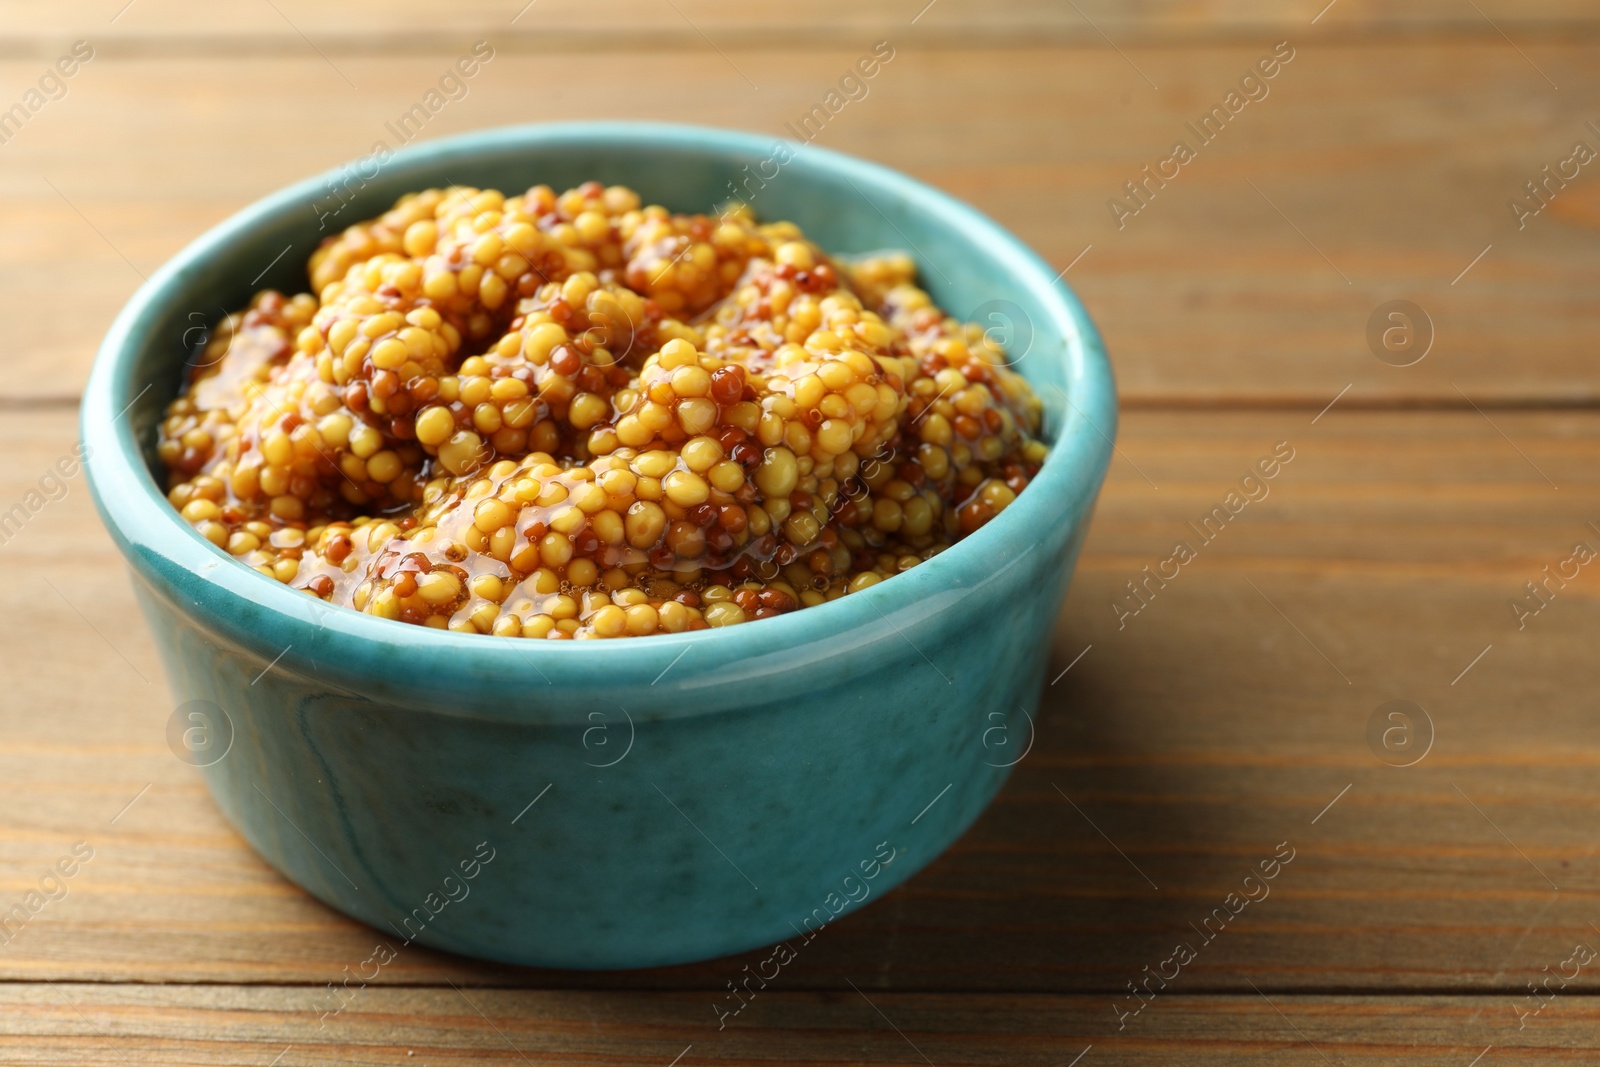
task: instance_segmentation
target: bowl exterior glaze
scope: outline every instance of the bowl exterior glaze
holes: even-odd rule
[[[1037,256],[973,209],[906,177],[857,159],[746,134],[676,126],[588,123],[486,131],[369,159],[264,199],[199,239],[147,282],[118,318],[101,349],[83,405],[88,474],[103,519],[126,557],[171,683],[178,720],[208,708],[225,755],[201,769],[221,810],[273,867],[323,901],[378,928],[396,951],[411,941],[479,957],[552,967],[621,968],[683,963],[805,937],[916,873],[969,827],[1031,744],[1049,637],[1108,461],[1115,427],[1115,392],[1100,341],[1078,302]],[[561,188],[590,178],[626,184],[675,210],[714,211],[734,181],[776,169],[751,202],[762,217],[793,219],[830,252],[908,248],[941,307],[1007,329],[1019,366],[1045,401],[1052,451],[1034,484],[991,524],[915,570],[840,601],[754,624],[687,635],[558,644],[441,633],[328,607],[231,561],[192,531],[167,505],[152,473],[155,424],[179,386],[196,328],[264,286],[303,291],[305,258],[328,232],[378,213],[405,191],[457,182],[512,190],[543,182]]]

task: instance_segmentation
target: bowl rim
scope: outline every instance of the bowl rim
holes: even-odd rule
[[[554,687],[593,685],[599,668],[608,687],[653,683],[693,647],[698,665],[708,669],[798,648],[868,624],[917,617],[916,605],[942,591],[976,588],[997,576],[989,554],[1005,539],[1036,546],[1053,523],[1086,523],[1111,455],[1117,417],[1114,380],[1100,337],[1078,298],[1045,261],[1003,227],[960,200],[886,166],[820,147],[762,134],[688,125],[639,122],[567,122],[490,128],[400,148],[383,165],[396,172],[513,147],[605,146],[765,156],[780,142],[811,165],[893,198],[992,249],[1013,283],[1049,315],[1062,339],[1065,391],[1051,450],[1033,483],[995,519],[917,568],[836,601],[748,625],[616,641],[547,642],[443,631],[331,607],[234,561],[183,521],[152,477],[126,413],[154,383],[133,382],[133,359],[180,278],[292,207],[300,210],[352,164],[343,164],[259,199],[197,237],[142,284],[116,317],[97,353],[79,410],[88,479],[100,516],[130,564],[146,580],[169,589],[183,586],[182,610],[202,616],[213,633],[270,660],[294,648],[316,650],[312,668],[320,680],[345,679],[359,692],[375,664],[394,670],[500,678],[533,672]]]

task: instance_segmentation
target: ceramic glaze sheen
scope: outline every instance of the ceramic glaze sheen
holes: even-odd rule
[[[1033,483],[998,517],[944,553],[892,579],[825,605],[730,628],[618,641],[540,642],[441,632],[329,607],[233,561],[194,532],[166,502],[152,470],[156,422],[180,387],[196,326],[265,287],[304,291],[304,262],[323,236],[381,212],[404,192],[456,182],[513,190],[544,182],[560,190],[590,179],[627,185],[674,211],[714,212],[734,179],[774,156],[774,142],[758,135],[668,125],[583,123],[498,129],[430,143],[309,180],[252,205],[188,247],[139,289],[102,345],[82,407],[96,505],[129,565],[179,707],[198,700],[224,711],[233,737],[225,756],[201,770],[221,810],[273,867],[320,899],[402,941],[515,963],[572,968],[633,968],[708,959],[796,937],[878,898],[931,861],[975,820],[1030,742],[1051,630],[1109,459],[1116,418],[1114,386],[1101,343],[1080,304],[1043,260],[974,209],[893,171],[818,148],[801,146],[751,201],[761,218],[792,220],[830,254],[902,248],[916,256],[925,287],[952,315],[981,318],[1000,301],[1016,338],[1031,334],[1017,366],[1044,400],[1051,452]],[[330,218],[329,181],[350,200]]]

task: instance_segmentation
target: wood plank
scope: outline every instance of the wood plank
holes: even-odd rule
[[[833,995],[764,990],[720,1032],[704,994],[366,988],[337,1016],[321,1019],[315,991],[307,988],[27,984],[0,986],[0,1050],[12,1064],[267,1064],[288,1067],[327,1063],[421,1067],[494,1063],[674,1065],[775,1063],[1039,1067],[1075,1064],[1205,1067],[1270,1058],[1273,1063],[1308,1065],[1464,1064],[1491,1048],[1487,1063],[1592,1063],[1600,1047],[1600,1005],[1592,995],[1560,996],[1521,1031],[1500,997],[1162,996],[1120,1032],[1105,997],[900,994],[872,989]]]
[[[1329,412],[1130,413],[1057,640],[1036,746],[975,828],[921,876],[820,937],[785,974],[785,989],[850,993],[849,982],[903,991],[973,989],[1113,994],[1189,939],[1200,949],[1175,993],[1272,990],[1496,992],[1495,1014],[1594,932],[1600,864],[1592,844],[1600,731],[1587,698],[1598,680],[1590,635],[1600,619],[1600,588],[1585,570],[1519,631],[1508,602],[1582,540],[1599,546],[1598,413],[1368,412],[1333,407]],[[75,840],[97,849],[66,899],[45,909],[0,952],[0,980],[327,983],[370,954],[375,935],[286,885],[245,848],[163,741],[171,704],[123,575],[78,478],[0,550],[0,640],[12,665],[0,714],[0,905],[18,899]],[[664,971],[584,975],[515,970],[410,949],[380,976],[384,983],[718,989],[760,955]],[[72,445],[74,414],[62,408],[0,416],[0,501],[8,508]],[[1412,699],[1430,712],[1438,739],[1421,763],[1401,770],[1381,763],[1366,742],[1367,723],[1382,702]],[[1197,926],[1283,841],[1297,851],[1263,899],[1203,946]],[[1283,440],[1295,457],[1207,544],[1191,528]],[[1113,602],[1182,539],[1198,554],[1120,630]]]
[[[1600,46],[1413,41],[1356,48],[1304,38],[1271,89],[1120,230],[1108,203],[1147,164],[1155,164],[1270,46],[1136,49],[1137,68],[1107,47],[924,50],[905,40],[869,94],[826,126],[817,143],[883,160],[984,208],[1064,269],[1103,329],[1130,403],[1284,402],[1319,408],[1348,385],[1356,403],[1600,403],[1592,353],[1600,328],[1600,265],[1590,252],[1600,220],[1600,183],[1586,169],[1520,232],[1507,200],[1581,138],[1600,146],[1584,101],[1600,83]],[[97,58],[5,148],[9,162],[0,178],[0,223],[10,238],[0,250],[0,317],[9,324],[11,372],[0,383],[0,397],[74,396],[100,334],[142,277],[211,224],[283,184],[364,153],[455,57],[447,52],[382,57]],[[845,48],[741,50],[739,67],[760,75],[754,91],[732,65],[709,53],[638,51],[609,56],[630,78],[593,78],[593,54],[501,55],[425,129],[428,137],[537,118],[630,117],[707,122],[779,133],[820,98],[868,43]],[[1368,351],[1368,318],[1394,298],[1414,300],[1430,314],[1438,338],[1425,360],[1405,369],[1386,364]],[[39,59],[0,62],[7,85],[38,78]],[[1563,87],[1554,92],[1524,56]]]
[[[1537,3],[1484,0],[1479,11],[1451,0],[1416,0],[1401,7],[1376,0],[1345,0],[1297,5],[1258,0],[1081,0],[1074,7],[1049,1],[909,0],[869,5],[837,0],[818,0],[805,6],[745,4],[730,0],[680,0],[674,5],[638,0],[592,5],[576,0],[467,0],[451,6],[449,25],[441,25],[437,8],[418,0],[362,0],[334,5],[304,0],[281,0],[273,5],[220,5],[162,0],[67,0],[45,8],[19,0],[0,1],[0,47],[15,51],[62,37],[86,36],[116,49],[172,51],[199,42],[255,51],[303,49],[309,37],[325,48],[373,50],[412,46],[422,40],[470,40],[485,34],[516,36],[528,47],[546,49],[580,43],[705,49],[708,37],[723,47],[764,41],[851,42],[862,35],[916,32],[919,40],[957,42],[1015,40],[1105,43],[1101,31],[1123,44],[1248,38],[1306,32],[1311,26],[1328,35],[1451,34],[1497,38],[1501,29],[1525,38],[1595,31],[1597,12],[1581,0],[1541,0]]]

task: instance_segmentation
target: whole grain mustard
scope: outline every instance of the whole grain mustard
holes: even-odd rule
[[[671,214],[627,189],[592,182],[558,195],[543,185],[518,196],[460,187],[409,194],[384,215],[326,239],[307,265],[314,295],[263,292],[214,330],[162,424],[158,453],[169,471],[169,500],[200,534],[244,564],[329,603],[403,622],[495,636],[562,639],[677,633],[771,617],[853,593],[915,566],[986,523],[1024,490],[1044,458],[1040,402],[982,328],[946,317],[915,284],[910,257],[884,253],[849,264],[831,261],[790,222],[761,224],[740,204],[718,216]]]

